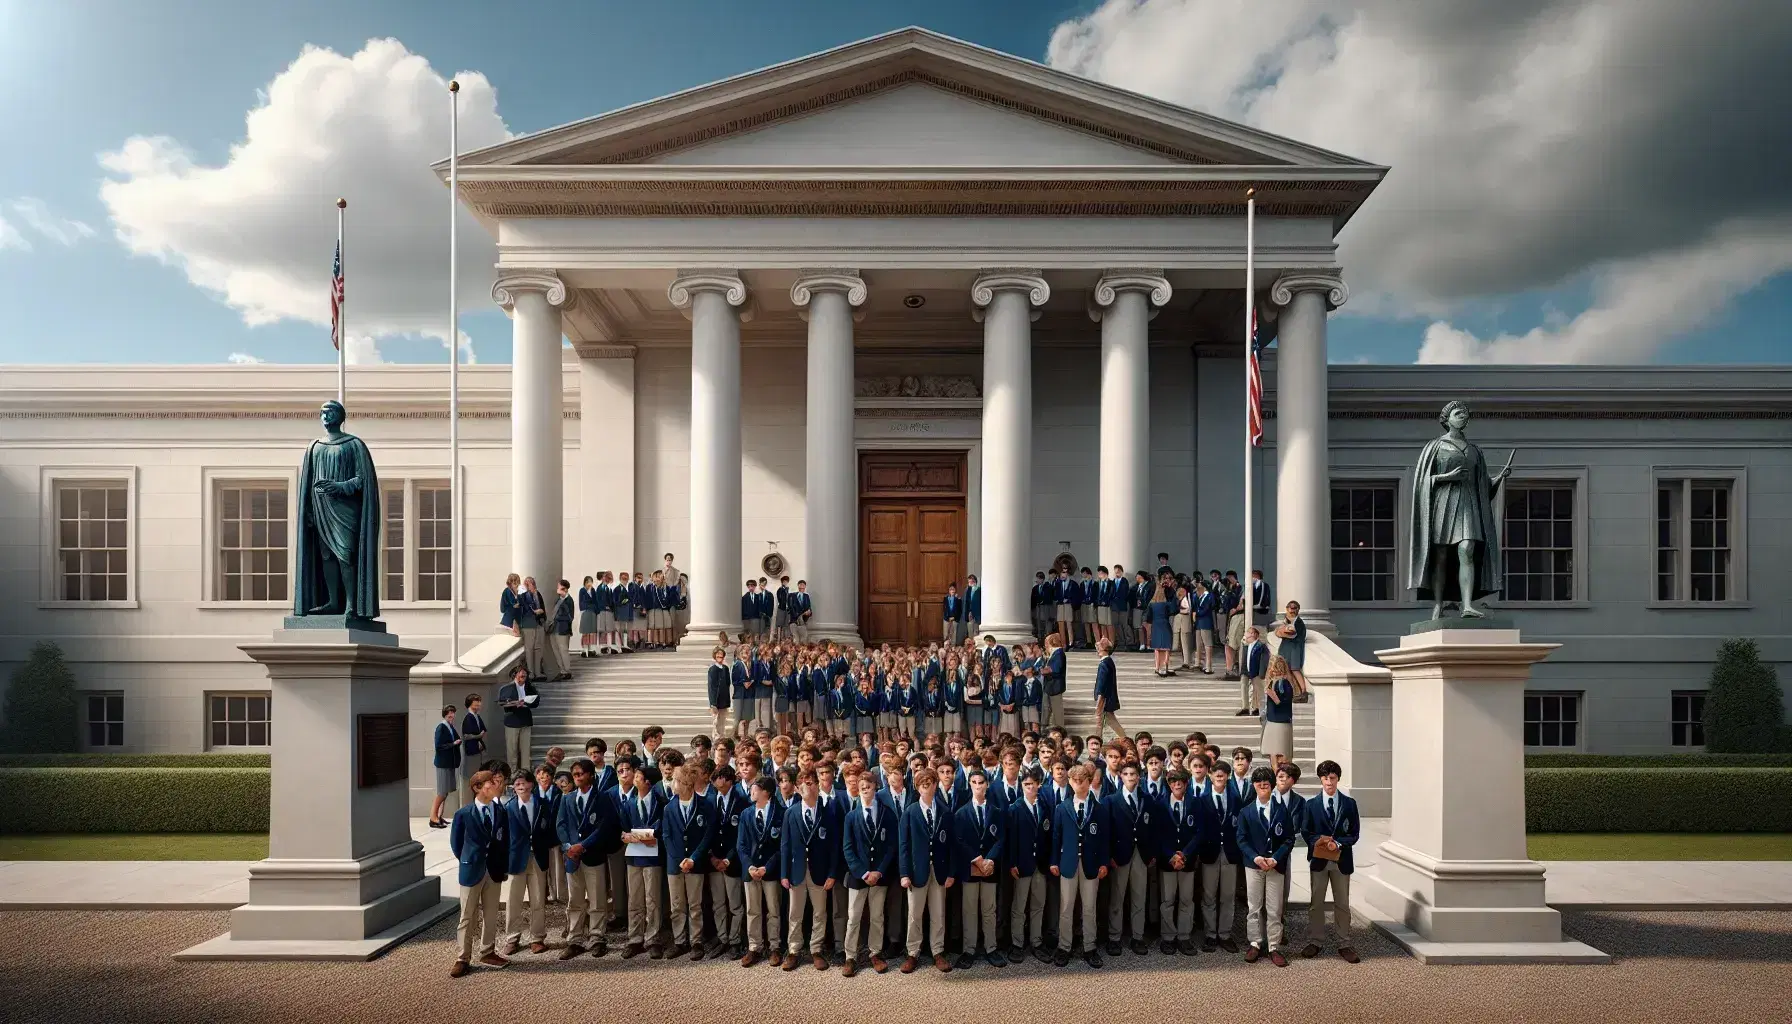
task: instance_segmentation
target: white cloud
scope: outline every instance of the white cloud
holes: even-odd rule
[[[1340,259],[1353,283],[1352,311],[1447,313],[1464,301],[1562,285],[1597,271],[1607,283],[1604,299],[1621,304],[1633,297],[1611,283],[1661,268],[1656,259],[1673,252],[1698,252],[1740,234],[1721,225],[1758,219],[1781,226],[1792,209],[1792,134],[1784,129],[1792,76],[1759,74],[1792,50],[1792,7],[1739,0],[1505,0],[1277,0],[1107,0],[1095,12],[1059,25],[1048,48],[1048,62],[1060,67],[1391,167],[1389,176],[1340,237]],[[1694,271],[1708,287],[1700,302],[1717,309],[1755,277],[1736,269],[1729,274]],[[1588,323],[1566,349],[1581,358],[1612,358],[1620,336]]]
[[[249,365],[260,364],[265,361],[261,358],[251,354],[239,352],[232,352],[227,357],[227,362],[238,365]]]
[[[0,208],[8,212],[39,238],[60,246],[67,247],[96,234],[91,226],[78,220],[64,218],[54,213],[43,200],[32,197],[21,197],[0,202]],[[0,215],[0,249],[13,248],[28,251],[34,247],[24,232]]]
[[[346,361],[348,365],[377,365],[385,362],[374,337],[350,334],[346,340]]]
[[[253,326],[288,319],[329,324],[328,281],[336,233],[336,197],[347,198],[345,274],[351,362],[379,362],[377,337],[404,334],[446,338],[448,195],[428,166],[449,152],[449,102],[446,79],[395,39],[377,39],[352,56],[309,46],[265,88],[261,105],[248,113],[245,134],[221,166],[200,166],[178,141],[165,137],[133,137],[99,159],[111,176],[100,188],[116,233],[128,250],[179,266],[192,283],[217,294]],[[460,143],[464,151],[501,142],[510,135],[497,111],[495,90],[482,74],[462,72],[460,96]],[[488,233],[462,210],[460,226],[461,308],[475,309],[488,302],[496,248]]]
[[[1765,222],[1729,225],[1707,241],[1685,248],[1597,269],[1592,306],[1570,320],[1554,317],[1525,334],[1483,339],[1443,321],[1433,322],[1426,330],[1418,361],[1422,363],[1615,363],[1651,361],[1672,338],[1710,322],[1732,298],[1792,268],[1792,222]]]

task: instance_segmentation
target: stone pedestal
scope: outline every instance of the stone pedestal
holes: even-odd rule
[[[1380,861],[1366,888],[1376,925],[1426,963],[1606,961],[1605,954],[1577,942],[1563,940],[1559,913],[1544,903],[1544,866],[1529,859],[1526,848],[1522,718],[1523,694],[1533,666],[1558,645],[1522,643],[1517,629],[1445,628],[1403,636],[1400,648],[1376,652],[1393,673],[1393,791],[1392,839],[1380,847]]]
[[[1324,633],[1308,632],[1304,673],[1311,688],[1316,757],[1337,761],[1342,771],[1342,788],[1357,801],[1360,815],[1378,819],[1392,815],[1393,769],[1393,710],[1392,675],[1386,667],[1359,662]]]
[[[318,628],[316,623],[295,620],[266,643],[243,645],[242,650],[268,670],[276,718],[272,733],[269,858],[250,866],[250,901],[231,912],[230,933],[175,955],[181,959],[265,959],[366,960],[456,911],[457,900],[442,898],[439,879],[425,873],[423,846],[410,837],[408,800],[410,671],[426,652],[398,646],[397,637],[367,628]]]

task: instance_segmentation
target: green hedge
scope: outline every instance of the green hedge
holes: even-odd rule
[[[269,824],[270,772],[267,768],[70,768],[0,768],[0,792],[7,794],[7,810],[0,814],[0,833],[266,833]]]
[[[1526,773],[1526,824],[1528,832],[1547,833],[1592,832],[1792,832],[1792,767],[1721,767],[1717,768],[1527,768]]]
[[[93,753],[19,755],[0,755],[0,769],[12,768],[270,768],[270,756],[265,753],[138,754]]]
[[[1548,754],[1525,755],[1526,768],[1706,768],[1731,767],[1792,767],[1792,754],[1734,754],[1683,753],[1650,755]]]

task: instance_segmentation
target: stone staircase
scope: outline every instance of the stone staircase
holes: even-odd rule
[[[573,659],[574,679],[539,685],[543,695],[533,730],[534,758],[539,761],[549,746],[559,745],[571,752],[582,750],[586,738],[602,736],[612,745],[624,736],[638,739],[641,730],[652,723],[666,729],[667,742],[684,749],[693,735],[710,730],[705,683],[709,654],[705,651],[645,652],[594,659]],[[1198,729],[1225,751],[1240,745],[1257,749],[1260,738],[1259,719],[1236,716],[1238,683],[1185,670],[1171,679],[1153,676],[1151,654],[1127,652],[1115,655],[1121,706],[1118,717],[1129,733],[1148,729],[1162,745]],[[1066,724],[1073,732],[1086,735],[1094,730],[1093,683],[1097,657],[1091,652],[1069,652],[1070,685],[1067,693]],[[1310,771],[1315,759],[1315,732],[1310,703],[1295,706],[1295,760]]]

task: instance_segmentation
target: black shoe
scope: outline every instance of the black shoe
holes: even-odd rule
[[[1242,709],[1235,713],[1235,717],[1249,716],[1252,713],[1247,709]]]
[[[1132,950],[1136,955],[1143,956],[1149,952],[1148,944],[1141,938],[1136,940],[1132,944]]]
[[[1096,969],[1101,968],[1103,963],[1101,955],[1096,949],[1089,949],[1085,954],[1084,958],[1089,967]]]
[[[1069,952],[1064,950],[1058,950],[1052,958],[1052,963],[1058,967],[1068,967],[1071,958]]]
[[[445,829],[449,827],[448,823],[438,820],[431,820],[429,823],[429,827],[433,829]]]
[[[1123,951],[1122,944],[1118,941],[1111,941],[1106,944],[1106,949],[1107,955],[1117,957],[1121,955]]]
[[[1213,952],[1217,949],[1217,944],[1214,938],[1210,936],[1204,939],[1201,945],[1201,949],[1205,952]]]
[[[1160,943],[1160,952],[1165,955],[1173,955],[1177,954],[1178,950],[1177,944],[1173,941],[1169,940],[1165,940]]]
[[[1007,954],[1007,961],[1012,964],[1018,965],[1024,962],[1027,950],[1023,946],[1015,945],[1009,947]]]
[[[1051,964],[1055,962],[1054,954],[1043,946],[1035,948],[1034,953],[1035,958],[1042,964]]]
[[[956,970],[967,970],[974,966],[975,959],[971,953],[964,953],[959,956],[953,965]]]
[[[1228,936],[1219,940],[1218,944],[1220,948],[1229,953],[1235,953],[1239,951],[1236,942]]]
[[[1180,943],[1179,950],[1183,955],[1190,956],[1198,955],[1199,949],[1192,939],[1184,940]]]

